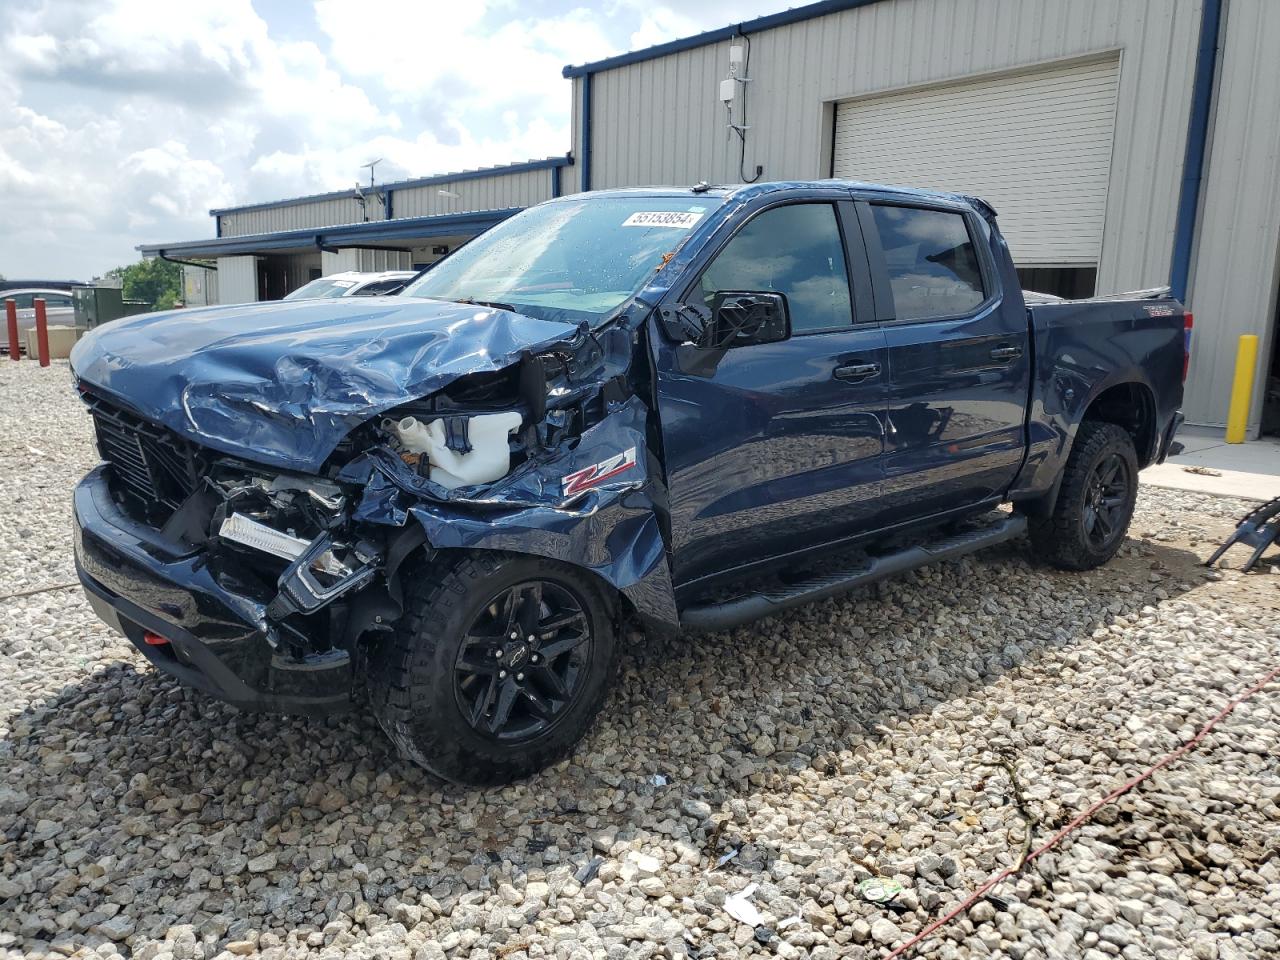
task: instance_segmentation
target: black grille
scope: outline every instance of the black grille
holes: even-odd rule
[[[94,420],[100,456],[111,464],[116,492],[127,501],[135,516],[160,524],[170,516],[196,488],[195,447],[164,427],[151,423],[97,395],[86,391],[82,393]]]

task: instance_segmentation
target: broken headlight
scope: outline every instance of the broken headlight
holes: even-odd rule
[[[308,552],[312,542],[274,528],[254,520],[240,513],[234,513],[222,522],[218,534],[221,538],[294,562]],[[331,550],[314,561],[327,573],[337,576],[349,572],[348,568],[336,559]]]

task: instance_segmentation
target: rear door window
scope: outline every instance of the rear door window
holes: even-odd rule
[[[848,275],[843,244],[833,205],[825,203],[801,203],[771,208],[757,215],[735,235],[701,275],[701,291],[709,308],[719,291],[780,292],[787,298],[793,334],[851,327],[853,319]]]
[[[873,204],[871,208],[885,259],[894,301],[896,319],[915,320],[960,316],[974,311],[987,297],[978,255],[963,214],[933,209]]]

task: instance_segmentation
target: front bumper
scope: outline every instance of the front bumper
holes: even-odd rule
[[[106,464],[89,473],[74,492],[75,563],[90,605],[102,620],[125,635],[154,666],[185,684],[244,709],[322,715],[345,710],[351,705],[353,676],[350,656],[344,651],[333,651],[299,660],[286,659],[271,646],[266,631],[265,603],[237,590],[234,572],[216,570],[205,551],[186,548],[124,514],[109,495]],[[156,646],[143,641],[147,631],[168,639],[169,643]]]

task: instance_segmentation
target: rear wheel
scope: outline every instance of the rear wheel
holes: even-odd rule
[[[1033,520],[1030,529],[1032,542],[1037,554],[1059,568],[1074,570],[1092,569],[1111,559],[1122,544],[1136,505],[1138,465],[1132,437],[1122,428],[1112,423],[1085,421],[1078,430],[1066,467],[1053,513],[1045,518]]]
[[[481,553],[464,555],[432,568],[407,591],[406,612],[393,636],[370,656],[370,697],[381,726],[406,756],[448,781],[476,784],[504,783],[535,772],[566,756],[586,732],[604,700],[617,658],[611,600],[596,580],[568,566],[530,556]]]

